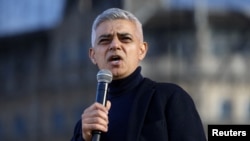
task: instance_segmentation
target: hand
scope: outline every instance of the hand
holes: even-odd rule
[[[96,102],[86,109],[84,111],[81,117],[82,117],[82,134],[85,141],[90,141],[92,136],[91,132],[94,130],[98,130],[103,132],[107,132],[108,130],[108,112],[111,106],[111,105],[110,101],[107,101],[106,107],[101,104]]]

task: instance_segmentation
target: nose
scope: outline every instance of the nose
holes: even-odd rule
[[[112,42],[111,42],[109,50],[113,50],[120,49],[120,45],[121,45],[119,40],[116,36],[115,38],[113,38]]]

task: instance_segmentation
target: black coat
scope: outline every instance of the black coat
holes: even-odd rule
[[[188,93],[178,86],[174,84],[166,83],[157,83],[146,78],[145,78],[140,86],[139,91],[135,98],[135,103],[131,112],[128,128],[127,141],[206,141],[206,138],[202,123],[193,101]],[[74,135],[71,141],[82,141],[81,126],[80,120],[75,127]]]

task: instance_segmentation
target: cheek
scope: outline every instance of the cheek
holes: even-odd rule
[[[130,60],[135,63],[140,60],[141,60],[140,52],[134,50],[132,54],[132,52],[129,53],[129,60]]]
[[[139,60],[141,60],[143,58],[143,54],[141,50],[137,50],[136,58]]]
[[[97,58],[99,60],[103,60],[105,58],[103,58],[105,55],[105,51],[100,49],[98,50],[96,50],[95,53],[95,58]]]
[[[142,53],[140,53],[138,59],[139,57],[139,59],[141,62],[144,58],[144,54]]]

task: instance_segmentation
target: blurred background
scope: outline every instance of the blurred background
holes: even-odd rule
[[[83,109],[94,101],[95,97],[97,68],[91,63],[88,57],[88,49],[91,45],[90,43],[91,25],[96,15],[107,8],[116,7],[128,10],[135,14],[143,24],[145,39],[149,45],[149,51],[146,58],[141,64],[144,76],[152,78],[153,80],[177,83],[185,89],[193,98],[202,119],[205,131],[207,130],[207,124],[250,124],[250,12],[250,0],[21,0],[0,0],[0,141],[48,141],[52,140],[69,141],[72,137],[75,124],[80,118]]]

